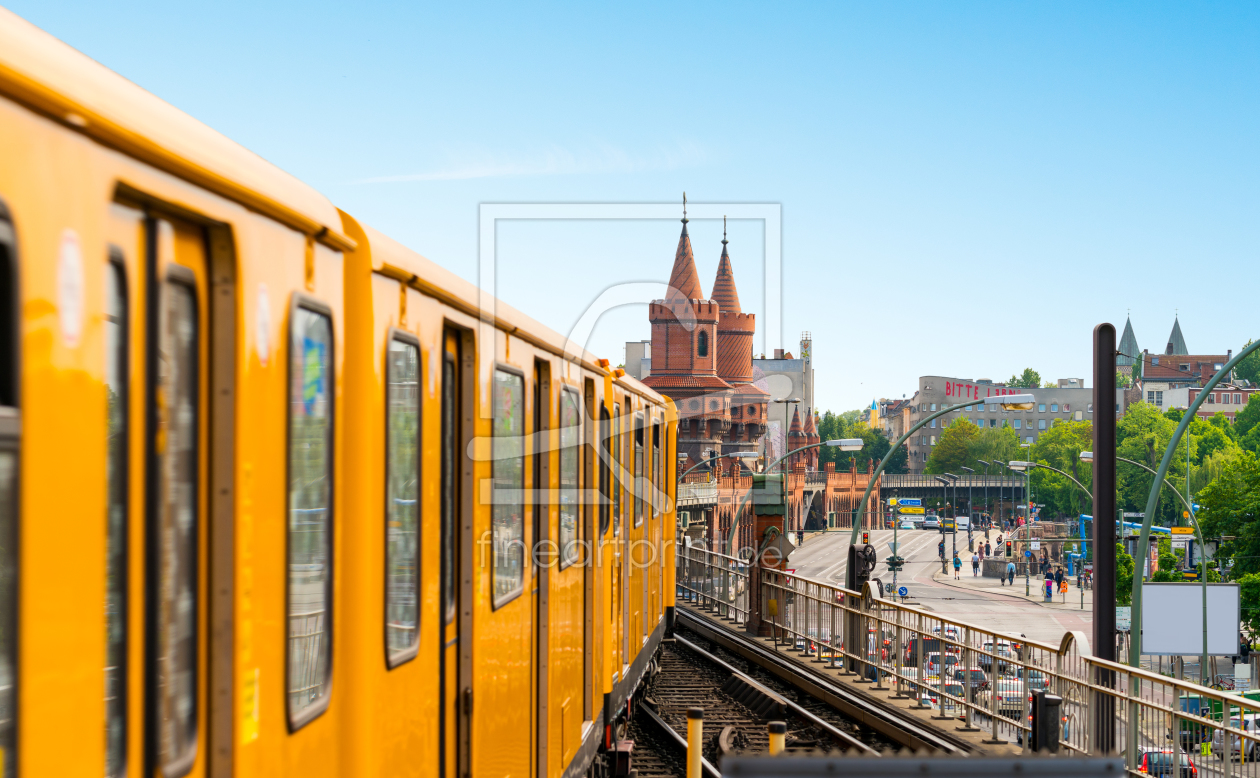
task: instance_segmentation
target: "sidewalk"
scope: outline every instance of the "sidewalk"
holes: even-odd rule
[[[1074,586],[1074,579],[1070,579],[1069,588],[1066,595],[1055,593],[1052,603],[1045,603],[1043,593],[1044,579],[1034,577],[1029,580],[1030,595],[1025,595],[1025,583],[1022,577],[1017,576],[1013,586],[1001,585],[1001,579],[972,576],[969,563],[964,565],[959,580],[954,580],[952,570],[948,574],[935,570],[932,577],[934,582],[949,587],[1033,602],[1046,608],[1055,610],[1092,611],[1092,590],[1085,590],[1082,609],[1082,591]]]

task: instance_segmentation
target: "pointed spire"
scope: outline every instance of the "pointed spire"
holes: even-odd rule
[[[1165,354],[1170,355],[1187,355],[1189,352],[1179,324],[1179,319],[1175,314],[1174,324],[1167,343]]]
[[[722,242],[723,248],[713,288],[711,299],[718,303],[719,309],[722,313],[742,313],[734,280],[732,264],[727,251],[726,226],[726,219],[724,215],[724,236]]]
[[[670,289],[666,296],[666,302],[675,302],[694,299],[704,299],[694,261],[694,255],[687,229],[686,204],[686,196],[684,191],[683,198],[683,225],[669,282]]]
[[[1126,315],[1126,322],[1118,348],[1118,354],[1116,358],[1116,366],[1132,366],[1142,356],[1133,329],[1130,318]]]
[[[791,438],[799,437],[804,435],[803,428],[799,413],[799,408],[794,403],[793,408],[793,415],[788,435]]]

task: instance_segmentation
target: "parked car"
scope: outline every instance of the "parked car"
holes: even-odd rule
[[[985,671],[977,667],[973,667],[965,669],[960,666],[954,666],[948,675],[969,689],[971,699],[975,699],[976,691],[988,689],[990,684],[989,679]]]
[[[1024,715],[1028,694],[1022,682],[1008,678],[997,680],[996,689],[992,688],[984,689],[977,694],[976,701],[977,705],[987,710],[991,710],[993,701],[991,695],[997,694],[997,710],[999,715],[1017,721]]]
[[[992,660],[991,654],[996,654],[998,658],[998,672],[1003,673],[1008,671],[1009,663],[1005,660],[1014,657],[1010,642],[1003,640],[998,640],[995,649],[993,641],[986,641],[983,645],[984,653],[977,655],[977,664],[986,671],[991,670]]]
[[[1260,758],[1260,743],[1247,737],[1244,749],[1241,736],[1235,735],[1229,735],[1231,743],[1227,757],[1231,760],[1236,756],[1247,761],[1255,761]],[[1238,717],[1231,718],[1231,726],[1242,730],[1253,735],[1260,736],[1260,714],[1244,714],[1240,721]],[[1226,735],[1224,731],[1218,729],[1213,734],[1211,747],[1213,755],[1219,760],[1223,761],[1226,757],[1226,748],[1224,744]]]
[[[928,653],[926,660],[926,669],[929,674],[939,675],[942,671],[942,666],[941,655],[938,653]],[[951,669],[961,661],[957,655],[946,653],[944,656],[943,666],[947,670]]]
[[[1177,776],[1177,778],[1197,778],[1197,768],[1191,757],[1184,752],[1179,752],[1180,762],[1180,770],[1174,770],[1175,755],[1173,749],[1154,749],[1140,752],[1137,766],[1139,771],[1148,775],[1163,776]]]
[[[1029,669],[1028,674],[1028,687],[1033,690],[1046,690],[1049,686],[1049,682],[1047,677],[1042,671],[1035,669]],[[1024,674],[1024,667],[1017,667],[1015,670],[1015,677],[1023,680]]]

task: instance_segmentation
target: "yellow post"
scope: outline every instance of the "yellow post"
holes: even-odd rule
[[[702,771],[701,766],[703,742],[703,709],[696,707],[688,708],[687,751],[687,778],[702,778]]]
[[[786,723],[782,721],[772,721],[768,723],[769,739],[769,752],[771,756],[777,756],[785,750]]]

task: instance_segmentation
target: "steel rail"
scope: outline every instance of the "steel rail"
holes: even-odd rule
[[[879,755],[877,751],[856,737],[832,725],[792,700],[783,697],[786,707],[795,715],[799,716],[838,740],[871,755]],[[721,667],[736,676],[757,687],[763,687],[761,683],[719,658],[681,637],[676,635],[674,639],[676,645],[681,645],[707,660]]]

